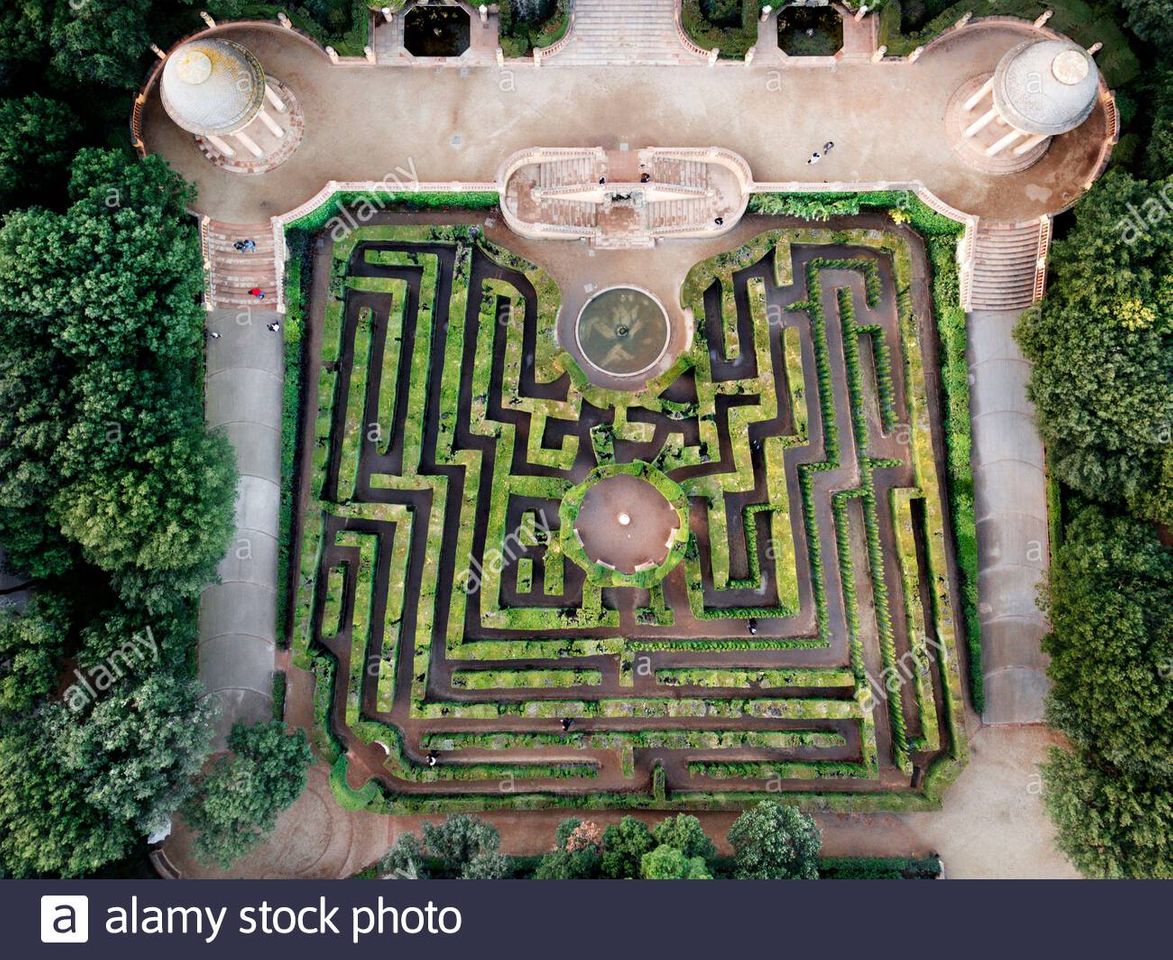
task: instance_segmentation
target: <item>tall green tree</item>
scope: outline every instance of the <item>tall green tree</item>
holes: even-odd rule
[[[821,845],[821,834],[813,819],[794,807],[773,801],[764,801],[740,815],[731,827],[728,837],[734,849],[734,876],[739,879],[818,879],[818,855]]]
[[[66,178],[65,173],[80,131],[79,121],[68,104],[38,94],[0,100],[0,210],[19,204],[25,206],[43,202],[47,189],[57,181],[64,185]]]
[[[1016,334],[1033,367],[1028,393],[1036,405],[1051,470],[1061,481],[1092,500],[1126,503],[1137,514],[1167,523],[1173,520],[1173,448],[1169,434],[1173,420],[1173,397],[1168,388],[1173,376],[1173,211],[1162,203],[1160,190],[1173,197],[1173,181],[1153,185],[1114,171],[1102,179],[1076,209],[1074,229],[1055,245],[1052,267],[1055,281],[1041,307],[1025,315]]]
[[[695,880],[712,879],[705,859],[700,856],[688,857],[678,847],[662,844],[642,856],[640,876],[644,879],[656,880],[679,879],[691,879]]]
[[[198,857],[226,869],[262,841],[272,830],[280,813],[294,803],[306,786],[306,770],[313,759],[304,731],[286,734],[282,723],[275,721],[250,727],[238,724],[231,732],[228,743],[231,753],[218,758],[207,772],[196,781],[195,794],[184,809],[185,820],[196,833],[194,849]]]
[[[0,713],[25,713],[54,689],[70,626],[68,602],[61,596],[42,591],[22,610],[0,607]]]
[[[1173,553],[1161,543],[1153,526],[1127,517],[1111,517],[1097,507],[1084,507],[1064,529],[1064,543],[1055,551],[1044,599],[1053,629],[1043,643],[1051,657],[1048,720],[1070,738],[1071,750],[1055,750],[1043,768],[1047,805],[1057,826],[1059,846],[1086,875],[1108,877],[1170,877],[1173,873],[1173,692],[1170,681],[1173,671]]]
[[[640,876],[642,857],[656,846],[652,833],[643,821],[629,815],[617,823],[607,827],[603,836],[604,849],[600,861],[600,871],[604,877],[615,879],[634,879]]]
[[[687,814],[679,814],[661,821],[653,830],[653,836],[658,844],[673,847],[681,851],[684,856],[690,860],[698,857],[704,860],[712,860],[716,855],[716,849],[711,839],[705,833],[698,819],[694,816]]]

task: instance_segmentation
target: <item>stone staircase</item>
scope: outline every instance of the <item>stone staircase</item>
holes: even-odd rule
[[[596,184],[599,177],[595,157],[589,156],[575,156],[546,161],[539,165],[539,187],[546,188],[564,186],[591,185]]]
[[[1051,235],[1050,218],[1043,217],[1035,220],[1016,222],[979,221],[973,240],[973,249],[967,265],[968,276],[963,285],[963,304],[967,311],[982,310],[1000,311],[1023,310],[1040,300],[1045,292],[1047,254]]]
[[[573,0],[573,21],[570,40],[565,47],[549,58],[550,65],[677,64],[692,64],[705,62],[703,58],[685,48],[678,35],[675,20],[676,0]]]
[[[208,310],[238,307],[277,311],[279,302],[278,291],[281,279],[272,227],[270,223],[243,225],[209,220],[202,223],[200,232],[205,264],[205,305]],[[239,252],[233,244],[241,239],[253,239],[257,246],[253,252]],[[259,300],[247,292],[255,287],[265,291],[265,300]]]

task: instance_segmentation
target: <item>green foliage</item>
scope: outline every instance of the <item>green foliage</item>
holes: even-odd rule
[[[503,0],[499,4],[500,42],[507,57],[522,57],[531,54],[534,49],[550,46],[564,36],[569,26],[569,14],[570,0]]]
[[[712,879],[705,858],[698,856],[689,858],[678,848],[662,844],[641,858],[641,878],[653,880],[686,879]]]
[[[65,181],[65,171],[72,155],[72,148],[81,126],[68,104],[35,94],[24,97],[0,100],[0,209],[5,209],[23,201],[27,204],[42,202],[50,186],[58,181],[63,185]]]
[[[1125,773],[1149,772],[1173,781],[1173,689],[1167,672],[1173,657],[1170,612],[1173,608],[1173,556],[1150,525],[1127,518],[1112,518],[1091,506],[1080,511],[1066,528],[1064,544],[1055,551],[1045,601],[1052,629],[1043,646],[1051,658],[1049,672],[1052,682],[1049,720],[1079,748],[1094,753],[1099,761]]]
[[[237,724],[229,736],[231,754],[220,757],[197,782],[195,796],[183,811],[187,821],[196,834],[194,849],[200,859],[227,868],[263,840],[275,825],[278,814],[291,805],[303,791],[312,755],[303,730],[286,735],[283,724],[275,721],[249,727]]]
[[[65,598],[49,593],[39,593],[22,611],[9,607],[0,610],[0,713],[23,713],[55,688],[58,665],[69,629],[69,606]]]
[[[1052,266],[1055,281],[1042,305],[1025,316],[1016,333],[1024,352],[1033,365],[1028,394],[1037,408],[1051,470],[1060,480],[1086,497],[1103,502],[1124,502],[1134,513],[1166,523],[1173,521],[1173,450],[1167,433],[1173,418],[1173,398],[1167,388],[1173,372],[1173,218],[1154,196],[1154,187],[1115,170],[1101,180],[1076,209],[1073,231],[1055,244]]]
[[[941,860],[934,855],[918,859],[871,857],[848,857],[822,858],[819,863],[819,878],[832,880],[915,879],[938,879],[941,872]]]
[[[1173,43],[1173,9],[1166,0],[1118,0],[1127,15],[1127,26],[1140,37],[1157,46],[1166,46]]]
[[[632,816],[625,816],[619,823],[608,826],[603,835],[604,848],[600,863],[601,876],[613,879],[633,879],[639,877],[642,857],[656,845],[652,834],[644,822]]]
[[[768,0],[683,0],[681,15],[683,29],[692,41],[705,49],[719,48],[721,58],[741,59],[757,40],[759,13]]]
[[[209,707],[200,685],[160,670],[140,682],[127,677],[102,693],[95,705],[54,703],[25,718],[6,724],[0,736],[0,867],[16,876],[43,874],[75,876],[91,873],[108,862],[125,856],[136,840],[163,825],[190,794],[190,778],[201,766],[210,736]]]
[[[705,834],[700,822],[695,816],[682,813],[659,822],[652,832],[656,843],[662,847],[666,846],[676,848],[688,859],[700,858],[704,860],[712,860],[716,855],[716,849],[711,839]]]
[[[1099,765],[1090,754],[1053,749],[1042,769],[1046,790],[1045,803],[1058,831],[1057,845],[1084,874],[1093,877],[1116,878],[1173,878],[1173,855],[1170,851],[1170,825],[1173,821],[1173,783],[1121,775],[1119,771]]]
[[[44,734],[42,717],[28,717],[6,724],[0,734],[0,867],[8,876],[23,877],[46,875],[73,877],[85,875],[125,855],[135,841],[136,831],[126,821],[111,821],[88,800],[86,784],[57,760]]]
[[[1072,750],[1054,750],[1044,769],[1047,804],[1059,830],[1059,846],[1089,876],[1166,877],[1173,875],[1168,828],[1173,819],[1173,708],[1169,677],[1173,646],[1169,612],[1173,607],[1173,558],[1150,525],[1127,518],[1110,517],[1096,507],[1084,507],[1064,530],[1064,543],[1055,551],[1045,600],[1053,631],[1043,643],[1051,657],[1048,720],[1070,738]]]
[[[427,868],[422,847],[417,835],[410,833],[400,835],[390,849],[380,860],[378,866],[379,877],[397,879],[428,879],[430,875]]]
[[[739,879],[816,879],[818,875],[818,854],[821,844],[821,834],[813,819],[796,808],[773,801],[765,801],[741,814],[731,827],[728,837],[734,849],[733,875]]]

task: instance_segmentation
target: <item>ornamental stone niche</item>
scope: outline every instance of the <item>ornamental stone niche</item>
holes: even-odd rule
[[[211,37],[182,44],[171,53],[164,64],[160,85],[161,102],[170,118],[183,129],[193,134],[202,152],[212,163],[237,173],[263,173],[273,169],[290,157],[302,140],[305,119],[291,91],[275,78],[267,77],[258,59],[239,43]]]
[[[1096,65],[1087,51],[1067,39],[1028,40],[1005,53],[993,73],[973,77],[957,90],[946,109],[950,142],[956,152],[973,166],[987,173],[1006,174],[1021,171],[1038,161],[1047,150],[1053,137],[1074,130],[1088,119],[1098,99],[1100,79]]]

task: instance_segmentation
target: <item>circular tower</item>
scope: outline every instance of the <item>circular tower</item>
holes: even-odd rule
[[[1043,157],[1053,137],[1078,128],[1093,112],[1099,93],[1100,75],[1090,54],[1074,42],[1063,39],[1028,40],[1011,49],[1001,59],[993,73],[972,78],[955,93],[947,110],[951,143],[960,154],[978,168],[990,173],[1011,173],[1024,169]]]
[[[213,162],[239,172],[263,172],[276,166],[290,155],[299,143],[303,121],[290,92],[265,72],[257,58],[239,43],[217,38],[191,40],[176,48],[167,58],[160,81],[160,98],[167,113],[178,126],[194,135],[203,152]]]

